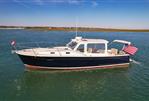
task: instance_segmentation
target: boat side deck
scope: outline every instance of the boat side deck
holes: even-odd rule
[[[34,48],[30,49],[25,49],[17,51],[15,52],[18,54],[26,56],[30,56],[41,57],[61,57],[59,56],[66,57],[106,57],[121,56],[129,56],[129,54],[126,54],[122,52],[120,54],[120,52],[118,53],[114,51],[117,51],[113,49],[109,50],[108,50],[107,54],[100,53],[96,52],[98,53],[85,53],[78,51],[74,51],[69,49],[57,48]]]

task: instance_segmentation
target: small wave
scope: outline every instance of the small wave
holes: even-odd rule
[[[142,66],[142,63],[138,61],[131,59],[130,61],[138,65]]]

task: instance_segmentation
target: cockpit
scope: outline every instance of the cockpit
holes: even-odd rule
[[[101,39],[84,39],[80,37],[76,37],[78,38],[74,39],[66,45],[67,47],[77,52],[87,53],[91,54],[89,53],[98,53],[103,54],[107,53],[107,45],[108,41]]]

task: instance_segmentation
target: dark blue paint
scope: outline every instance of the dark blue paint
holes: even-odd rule
[[[51,67],[76,67],[91,66],[96,66],[107,65],[116,64],[125,63],[129,63],[129,56],[125,56],[109,57],[39,57],[29,56],[19,55],[19,56],[25,65],[26,64],[36,66]]]

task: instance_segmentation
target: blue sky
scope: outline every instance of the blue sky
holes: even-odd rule
[[[89,27],[120,28],[129,28],[133,29],[137,28],[142,29],[149,29],[149,0],[0,0],[0,25],[11,25],[32,26],[44,26],[71,27],[75,26],[77,21],[77,26],[84,27]]]

